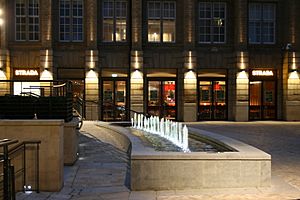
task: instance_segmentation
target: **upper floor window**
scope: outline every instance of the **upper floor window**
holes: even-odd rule
[[[174,1],[149,1],[147,6],[148,10],[148,42],[175,42],[176,16],[176,2]]]
[[[106,42],[124,42],[128,39],[126,37],[127,21],[127,1],[117,0],[104,0],[103,3],[103,41]]]
[[[83,0],[60,0],[59,3],[59,37],[60,41],[67,42],[76,41],[74,42],[79,42],[83,41]]]
[[[15,37],[16,41],[39,41],[40,26],[39,23],[39,0],[16,0],[15,3]]]
[[[226,39],[226,3],[218,2],[199,2],[199,33],[199,37],[198,39],[199,43],[225,43]]]
[[[250,3],[249,6],[249,24],[248,31],[249,43],[254,44],[274,44],[275,42],[275,27],[276,11],[276,7],[274,3]]]

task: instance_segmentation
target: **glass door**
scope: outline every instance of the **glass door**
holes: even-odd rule
[[[168,81],[155,80],[151,81],[148,81],[148,100],[147,109],[149,114],[175,120],[176,118],[176,82],[174,81]]]
[[[250,110],[249,116],[251,120],[255,120],[262,119],[262,114],[261,110],[262,102],[261,103],[262,96],[261,98],[262,81],[252,81],[254,82],[250,82]]]
[[[126,112],[126,81],[116,80],[108,80],[102,82],[102,112],[102,119],[105,121],[121,121],[126,120],[127,117]]]
[[[227,116],[227,107],[226,98],[227,100],[226,91],[226,81],[199,81],[199,120],[226,120]]]
[[[249,116],[250,120],[261,120],[276,119],[276,82],[274,81],[253,81],[251,82],[250,83],[250,111]]]
[[[276,117],[276,101],[275,90],[276,92],[275,86],[275,82],[273,81],[264,81],[263,88],[263,115],[264,119],[275,119]]]

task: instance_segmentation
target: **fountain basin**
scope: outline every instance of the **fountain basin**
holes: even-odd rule
[[[121,127],[108,126],[107,127],[119,134],[125,135],[130,142],[132,147],[131,154],[131,176],[130,180],[131,190],[161,190],[190,189],[213,188],[228,188],[263,187],[269,187],[271,182],[271,156],[263,151],[246,144],[233,139],[209,132],[191,128],[188,130],[194,134],[199,134],[217,141],[221,144],[231,147],[237,151],[217,153],[195,152],[188,153],[180,152],[162,152],[156,151],[152,148],[143,145],[142,141],[137,137],[131,134],[129,129]]]

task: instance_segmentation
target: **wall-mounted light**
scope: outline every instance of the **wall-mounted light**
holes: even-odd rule
[[[45,61],[45,66],[44,64],[45,70],[48,69],[49,65],[48,60],[49,62],[49,51],[47,48],[46,52]]]
[[[196,79],[196,74],[191,68],[189,71],[185,73],[185,77],[183,78],[188,79]]]
[[[49,69],[46,69],[41,73],[40,80],[53,80],[53,77],[51,72],[49,71],[47,70]]]
[[[5,73],[3,70],[0,70],[0,80],[7,80],[6,74]]]
[[[247,74],[246,70],[239,70],[238,73],[237,78],[240,79],[248,79],[248,72]]]
[[[140,70],[136,69],[133,73],[132,71],[131,78],[134,79],[143,79],[143,74]]]
[[[114,72],[111,76],[114,78],[118,77],[118,74],[114,74]]]
[[[3,14],[3,9],[0,9],[0,25],[1,27],[4,23]]]
[[[242,71],[246,69],[245,58],[245,56],[244,52],[240,52],[240,62],[239,69]]]

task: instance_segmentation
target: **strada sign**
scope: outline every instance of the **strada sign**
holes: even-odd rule
[[[38,76],[39,74],[37,70],[15,70],[15,76]]]
[[[13,75],[14,79],[19,80],[39,80],[40,72],[39,74],[39,69],[37,68],[14,68],[13,71]]]
[[[252,70],[252,76],[274,76],[274,72],[271,70]]]

